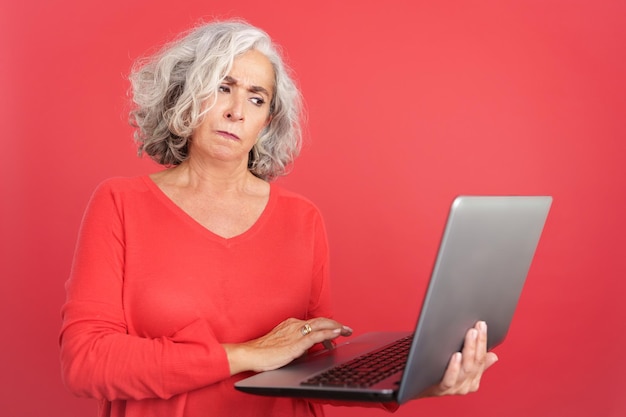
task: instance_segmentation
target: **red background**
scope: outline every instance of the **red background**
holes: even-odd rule
[[[126,121],[126,76],[132,61],[202,18],[239,16],[267,30],[284,48],[305,96],[309,115],[306,146],[292,174],[280,182],[314,200],[325,214],[330,241],[337,317],[361,333],[372,329],[411,329],[430,273],[450,201],[458,194],[551,194],[555,201],[507,340],[497,351],[502,360],[486,375],[480,392],[471,396],[413,401],[395,415],[480,416],[626,416],[624,334],[625,257],[626,143],[626,4],[621,1],[318,1],[314,2],[242,0],[238,2],[115,0],[2,1],[0,8],[0,115],[2,121],[1,224],[2,289],[0,303],[2,336],[0,414],[8,416],[94,416],[94,402],[71,397],[60,381],[57,340],[64,290],[82,211],[93,188],[106,177],[150,173],[158,167],[136,157]],[[328,416],[383,416],[383,411],[328,408]]]

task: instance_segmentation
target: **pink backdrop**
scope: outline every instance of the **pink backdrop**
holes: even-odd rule
[[[147,173],[157,169],[151,162],[136,159],[126,122],[125,77],[133,60],[201,18],[240,16],[266,29],[284,48],[303,90],[309,113],[306,147],[292,174],[280,182],[314,200],[325,214],[330,239],[337,317],[360,332],[381,329],[409,329],[413,326],[438,245],[449,203],[457,194],[553,194],[554,204],[507,341],[497,350],[502,360],[487,374],[480,392],[472,396],[414,401],[395,415],[480,416],[626,416],[624,389],[626,233],[624,214],[626,195],[626,23],[626,3],[619,1],[388,1],[300,2],[291,0],[226,2],[148,0],[93,2],[81,0],[2,1],[0,13],[0,114],[2,119],[1,294],[2,363],[0,414],[8,416],[88,416],[96,413],[93,401],[73,398],[61,385],[57,341],[64,290],[82,211],[92,190],[103,178]],[[382,416],[381,411],[329,407],[328,416]]]

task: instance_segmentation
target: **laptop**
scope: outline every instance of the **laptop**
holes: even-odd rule
[[[466,331],[482,319],[488,324],[488,348],[492,349],[503,341],[507,333],[552,202],[550,196],[459,196],[452,203],[438,253],[414,332],[374,332],[351,338],[331,349],[304,356],[277,370],[259,373],[235,383],[235,389],[249,393],[263,395],[312,398],[347,401],[368,401],[405,403],[440,381],[453,354],[461,350]],[[385,373],[363,383],[364,376],[376,366],[362,363],[373,353],[391,362],[383,366]],[[338,380],[337,374],[346,376],[346,381]],[[357,371],[345,370],[351,367]]]

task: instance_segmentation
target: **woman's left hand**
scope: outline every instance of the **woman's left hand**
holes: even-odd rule
[[[478,390],[483,373],[499,359],[494,352],[487,352],[487,327],[485,322],[479,321],[475,326],[466,333],[463,349],[452,356],[441,382],[424,393],[425,396],[464,395]]]

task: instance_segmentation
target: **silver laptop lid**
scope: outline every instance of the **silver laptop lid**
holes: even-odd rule
[[[502,342],[506,335],[540,237],[552,200],[550,196],[462,196],[457,198],[452,205],[430,281],[416,328],[416,332],[398,393],[397,402],[402,403],[414,398],[421,392],[440,380],[452,353],[460,350],[459,335],[463,334],[479,320],[487,321],[488,328],[488,343],[490,349]]]

